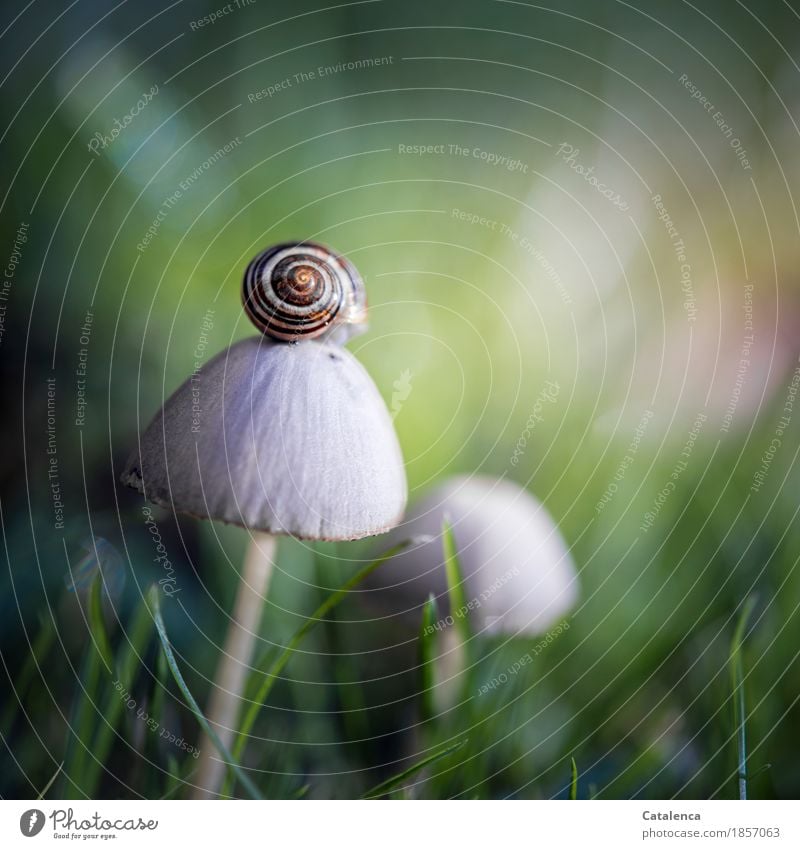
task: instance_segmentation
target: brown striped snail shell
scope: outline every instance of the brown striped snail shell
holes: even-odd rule
[[[255,326],[268,337],[285,342],[293,342],[325,336],[332,341],[344,342],[351,336],[366,329],[366,288],[356,268],[346,259],[322,245],[310,242],[280,244],[264,250],[249,263],[244,276],[242,295],[244,309]]]

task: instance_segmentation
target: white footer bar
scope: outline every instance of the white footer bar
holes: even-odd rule
[[[764,801],[663,802],[619,801],[266,801],[262,802],[122,801],[66,802],[0,800],[0,845],[4,847],[86,843],[178,849],[213,846],[228,849],[241,846],[342,847],[349,849],[408,849],[412,846],[472,847],[592,847],[692,847],[697,846],[800,847],[800,803]]]

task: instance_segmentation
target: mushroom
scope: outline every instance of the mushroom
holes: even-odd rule
[[[555,523],[539,501],[511,480],[486,477],[454,477],[434,488],[412,508],[402,527],[388,536],[391,541],[395,533],[431,536],[431,540],[400,553],[372,576],[370,586],[380,591],[376,600],[393,614],[404,617],[413,614],[418,624],[422,606],[431,594],[436,598],[441,615],[440,628],[452,625],[458,617],[469,616],[476,631],[487,633],[500,632],[511,635],[535,635],[543,633],[566,614],[578,599],[578,580],[573,561]],[[463,578],[464,609],[455,611],[449,609],[441,533],[444,519],[451,525]]]
[[[232,616],[212,688],[206,716],[227,746],[232,741],[274,560],[277,534],[309,540],[353,540],[387,531],[401,520],[408,491],[402,457],[389,412],[368,373],[341,344],[365,325],[366,309],[363,283],[350,262],[317,244],[300,243],[276,246],[261,253],[248,265],[242,294],[246,312],[263,334],[234,343],[179,387],[141,435],[138,451],[130,459],[121,479],[155,503],[185,514],[241,525],[252,537],[245,558]],[[206,798],[218,792],[226,766],[205,747],[199,761],[197,797]]]
[[[404,524],[386,537],[390,545],[398,534],[427,537],[426,541],[400,552],[369,578],[372,606],[391,616],[402,630],[418,632],[424,603],[433,595],[437,603],[439,619],[427,625],[427,634],[436,634],[433,662],[433,688],[424,697],[438,714],[450,710],[463,698],[468,664],[464,618],[469,618],[472,632],[483,635],[502,634],[516,638],[543,634],[565,616],[579,598],[578,577],[570,554],[551,516],[536,498],[511,480],[479,476],[451,478],[437,486],[411,508]],[[442,531],[445,520],[451,526],[462,577],[462,608],[451,610],[444,559]]]

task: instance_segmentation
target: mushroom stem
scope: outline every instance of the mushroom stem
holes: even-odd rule
[[[237,726],[241,702],[248,674],[272,571],[277,541],[273,534],[253,532],[245,557],[233,611],[215,675],[206,715],[209,722],[215,729],[221,741],[230,749]],[[194,799],[211,798],[218,794],[227,768],[209,739],[200,752]]]

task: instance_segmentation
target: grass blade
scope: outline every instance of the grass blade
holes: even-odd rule
[[[571,759],[571,779],[569,797],[570,800],[577,800],[577,792],[578,772],[576,762],[573,756]]]
[[[102,573],[98,571],[90,586],[88,609],[88,621],[94,645],[110,674],[113,670],[113,656],[103,616],[102,603]]]
[[[72,731],[64,758],[67,768],[64,772],[64,777],[73,776],[72,781],[64,782],[71,799],[75,780],[82,782],[83,793],[92,798],[84,782],[97,771],[92,768],[93,758],[97,759],[97,754],[91,744],[95,733],[95,719],[99,712],[98,702],[102,680],[102,665],[110,675],[113,670],[113,656],[102,612],[102,574],[98,571],[90,586],[87,602],[87,620],[92,644],[87,646],[82,668],[82,689],[71,726]]]
[[[62,774],[62,791],[58,796],[65,799],[81,798],[83,794],[74,795],[80,788],[75,787],[77,781],[84,782],[92,759],[88,757],[93,735],[97,691],[100,681],[101,657],[94,644],[90,644],[86,648],[81,666],[80,689],[72,716],[69,723],[67,746],[63,761],[66,766]]]
[[[156,666],[156,677],[153,690],[152,699],[152,714],[160,723],[163,719],[165,696],[168,692],[168,683],[169,671],[164,653],[160,652],[157,659]]]
[[[460,634],[463,643],[467,645],[471,636],[471,631],[467,615],[468,609],[464,593],[464,583],[452,528],[449,522],[446,518],[443,523],[442,534],[445,572],[447,578],[450,613],[454,620],[454,625]]]
[[[65,763],[62,761],[59,765],[57,769],[50,779],[46,785],[42,790],[37,797],[37,800],[43,800],[46,795],[49,791],[61,772]]]
[[[14,686],[16,698],[7,697],[7,702],[0,719],[0,738],[7,738],[17,712],[34,680],[37,670],[41,677],[40,664],[48,655],[53,644],[55,636],[55,628],[53,619],[49,617],[43,617],[40,622],[40,627],[32,643],[30,652],[27,654]]]
[[[122,687],[125,692],[130,693],[143,657],[151,641],[153,632],[153,616],[143,598],[134,613],[116,661],[117,681]],[[86,768],[86,778],[84,785],[89,798],[95,798],[101,771],[108,757],[115,738],[120,717],[126,700],[115,686],[110,686],[103,710],[103,719],[98,727],[92,748],[93,759],[89,759]]]
[[[436,650],[437,644],[436,624],[438,620],[438,608],[435,597],[431,594],[423,607],[420,637],[421,708],[422,721],[430,720],[436,713],[434,699]]]
[[[207,736],[212,742],[228,767],[253,799],[258,799],[262,798],[257,787],[241,768],[206,719],[188,687],[177,664],[166,630],[161,612],[158,588],[154,586],[149,593],[149,600],[152,607],[154,621],[166,660],[175,682],[185,698],[188,705]]]
[[[166,786],[163,794],[160,798],[164,800],[172,797],[184,783],[180,777],[180,768],[176,758],[172,755],[167,755]],[[163,657],[163,653],[160,653],[159,657]]]
[[[731,643],[729,659],[734,716],[735,733],[737,749],[737,775],[739,800],[747,800],[747,773],[746,769],[747,755],[747,747],[745,718],[746,712],[742,653],[744,637],[748,621],[755,606],[756,600],[755,596],[749,596],[745,600],[740,613]]]
[[[399,789],[408,779],[426,767],[460,749],[467,743],[467,738],[463,738],[455,743],[444,746],[402,772],[382,782],[363,795],[362,798],[378,798]]]
[[[291,639],[285,648],[264,673],[264,679],[244,715],[233,750],[234,757],[240,758],[250,732],[256,719],[279,675],[308,632],[334,608],[361,582],[384,563],[399,552],[419,540],[413,539],[404,541],[392,547],[379,557],[361,569],[338,590],[329,596],[304,623]]]

